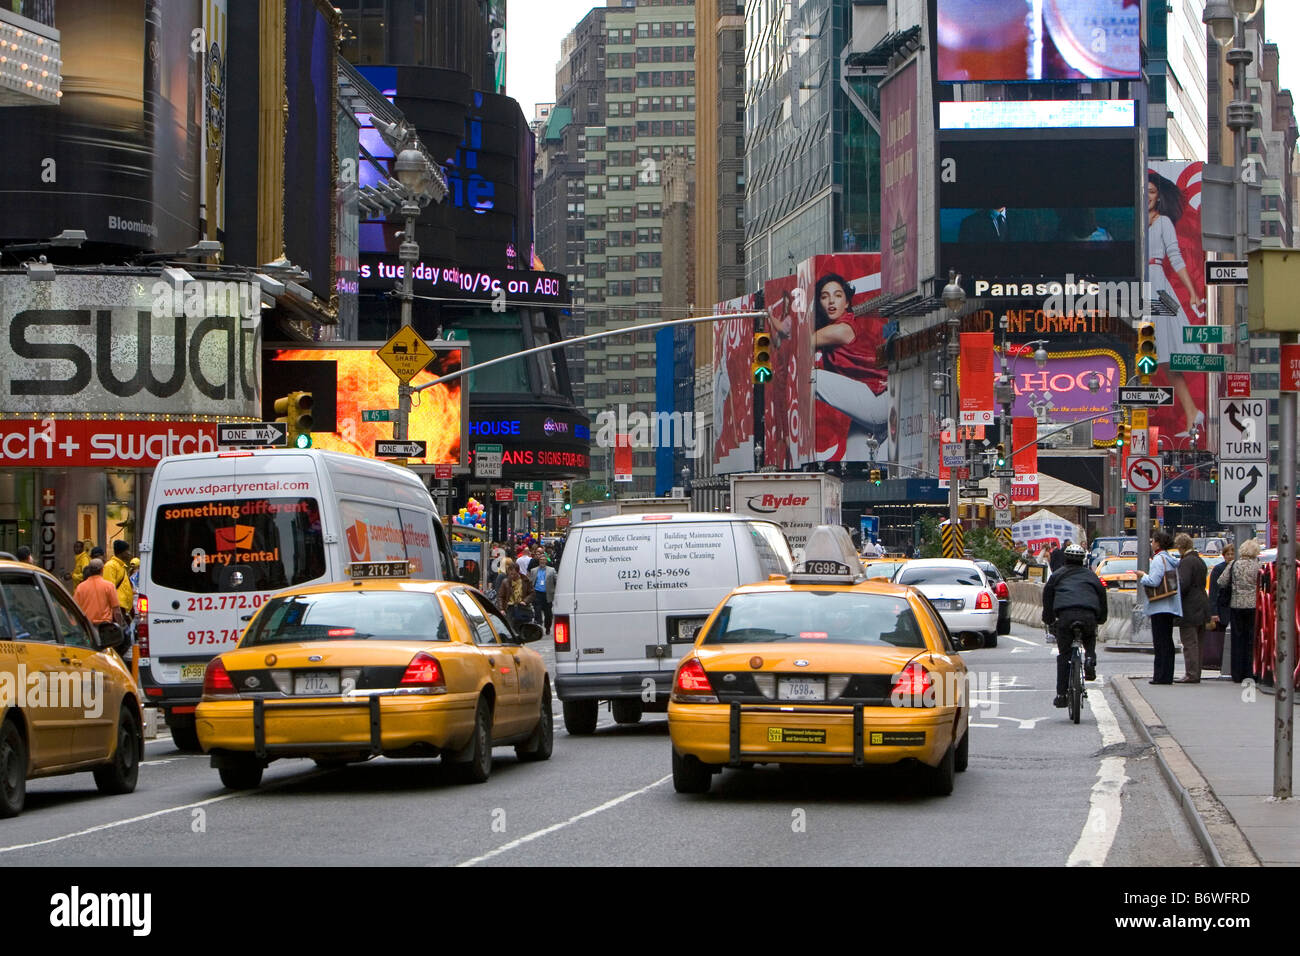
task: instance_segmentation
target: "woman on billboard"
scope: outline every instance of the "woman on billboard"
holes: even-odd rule
[[[878,320],[854,314],[851,308],[853,291],[849,283],[837,273],[827,273],[817,280],[814,299],[815,321],[813,340],[815,354],[814,388],[817,400],[830,408],[823,410],[819,403],[816,435],[818,459],[824,461],[888,461],[890,457],[889,421],[890,403],[887,388],[887,373],[878,366],[875,352],[881,341]],[[874,456],[871,447],[872,438],[877,443]]]
[[[1167,274],[1171,270],[1188,290],[1188,300],[1204,323],[1205,297],[1198,291],[1180,250],[1176,226],[1184,211],[1183,195],[1176,183],[1149,169],[1147,191],[1148,219],[1148,281],[1153,302],[1162,290],[1177,306],[1176,314],[1152,316],[1160,365],[1165,365],[1168,377],[1184,415],[1186,428],[1175,437],[1187,437],[1204,428],[1205,416],[1195,405],[1183,373],[1172,369],[1170,355],[1183,351],[1183,329],[1189,327],[1191,323]]]

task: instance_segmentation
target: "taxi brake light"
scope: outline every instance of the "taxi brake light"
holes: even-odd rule
[[[680,667],[676,681],[676,689],[679,694],[713,695],[714,691],[709,680],[708,676],[698,658],[691,658]]]
[[[933,687],[933,679],[928,671],[918,663],[914,661],[906,666],[897,676],[891,691],[891,695],[921,699]]]
[[[975,608],[978,610],[991,610],[993,607],[993,597],[991,593],[987,591],[981,591],[976,600]]]
[[[402,686],[419,685],[426,685],[439,686],[445,683],[440,665],[436,658],[426,652],[421,651],[410,662],[400,682]]]
[[[211,660],[205,670],[203,686],[203,697],[230,696],[237,696],[237,692],[232,680],[220,657]]]
[[[569,617],[566,615],[556,615],[554,618],[554,646],[556,651],[571,651]]]

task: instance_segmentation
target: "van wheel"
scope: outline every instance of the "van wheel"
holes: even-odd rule
[[[706,794],[710,789],[713,772],[712,767],[693,756],[681,754],[673,747],[672,754],[672,771],[674,788],[677,793],[690,794]]]
[[[643,714],[643,709],[640,701],[632,699],[615,699],[611,703],[613,717],[616,723],[623,725],[632,725],[640,722]]]
[[[0,818],[16,817],[22,811],[25,801],[25,786],[28,760],[26,744],[20,731],[13,720],[6,720],[0,727]]]
[[[553,708],[549,682],[544,682],[541,698],[539,721],[533,733],[527,741],[516,746],[515,750],[518,760],[525,762],[543,761],[550,758],[553,748],[554,731]]]
[[[185,753],[201,753],[202,749],[197,732],[197,728],[193,717],[168,718],[167,725],[170,731],[175,745],[178,750]]]
[[[120,713],[117,734],[116,750],[112,763],[93,770],[93,776],[98,790],[105,794],[126,794],[135,791],[138,778],[140,763],[139,757],[143,749],[143,739],[137,716],[131,706],[125,704]]]
[[[599,702],[595,700],[580,700],[576,701],[564,701],[563,710],[565,727],[568,734],[576,736],[590,735],[595,732],[597,723]]]
[[[219,768],[219,775],[222,783],[227,789],[236,790],[248,790],[257,788],[260,784],[265,769],[262,763],[254,757],[236,759],[228,758],[229,764]]]

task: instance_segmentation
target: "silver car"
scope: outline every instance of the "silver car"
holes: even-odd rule
[[[952,634],[964,646],[978,637],[984,647],[996,645],[999,608],[997,597],[984,572],[972,560],[950,559],[918,559],[901,566],[894,578],[895,583],[913,587],[924,595],[936,609]]]

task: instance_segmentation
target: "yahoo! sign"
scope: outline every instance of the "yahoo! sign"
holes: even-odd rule
[[[1014,382],[1015,396],[1012,415],[1037,417],[1041,425],[1064,424],[1089,418],[1110,410],[1118,395],[1117,389],[1124,383],[1125,367],[1118,354],[1112,351],[1098,349],[1049,356],[1046,367],[1040,370],[1030,356],[1018,356],[1008,361]],[[1095,440],[1106,441],[1115,438],[1115,421],[1102,418],[1093,423],[1093,432]],[[1089,379],[1095,375],[1098,388],[1095,393],[1089,389]]]

